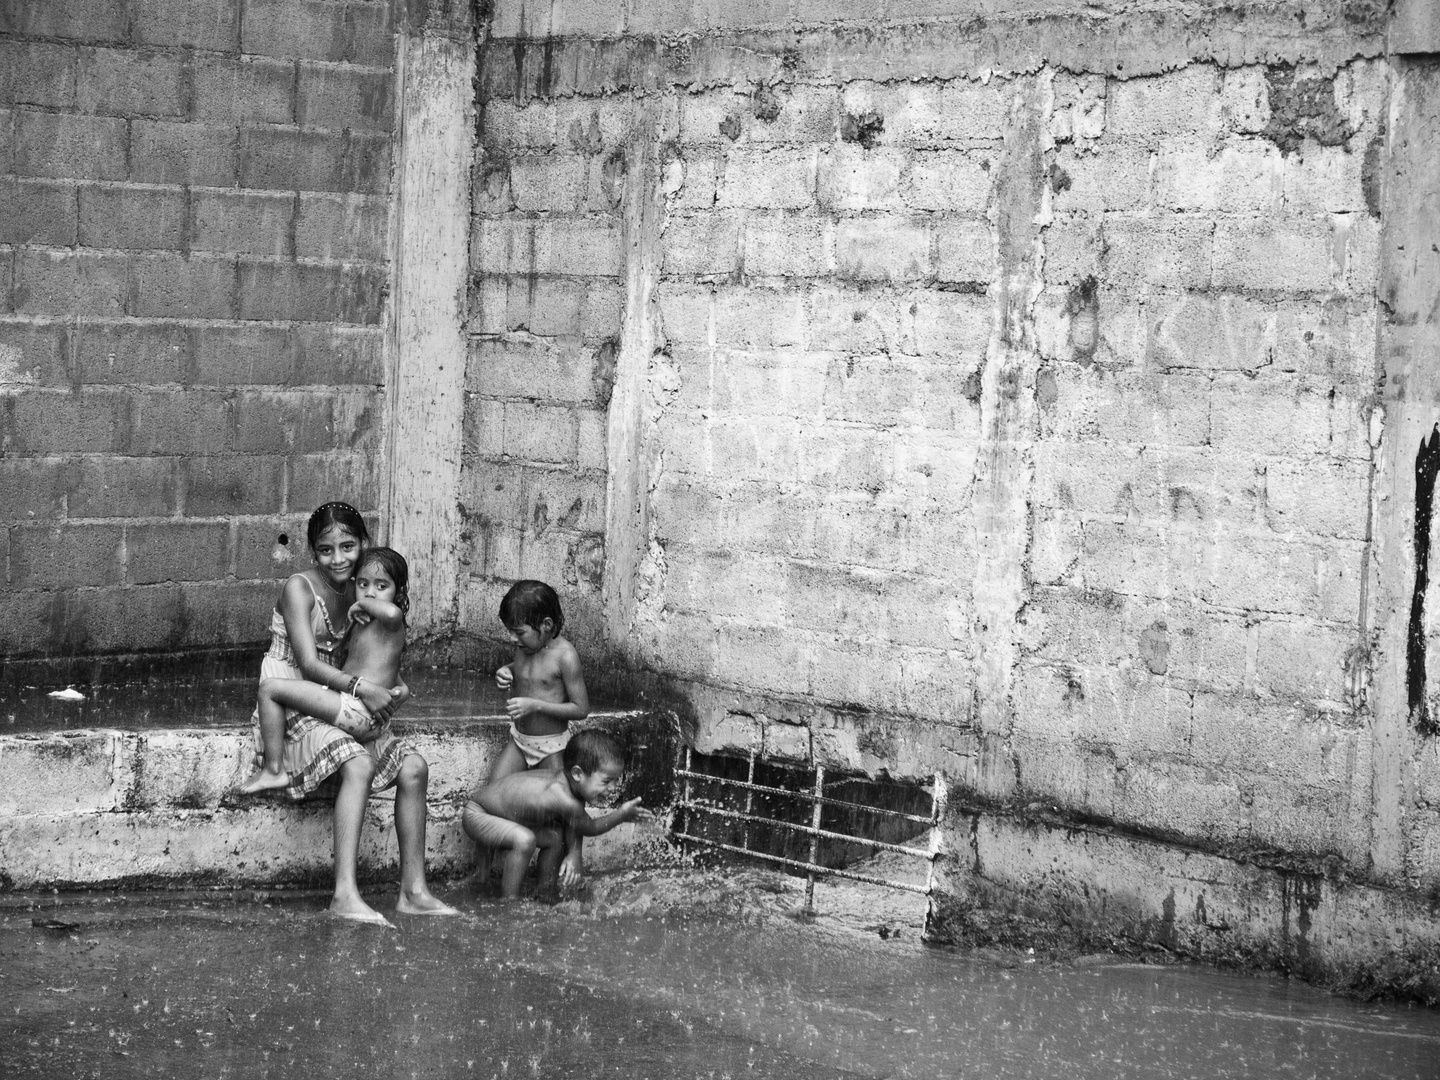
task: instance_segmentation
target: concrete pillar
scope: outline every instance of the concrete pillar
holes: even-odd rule
[[[1382,238],[1378,341],[1380,386],[1375,428],[1380,432],[1372,506],[1372,562],[1370,615],[1377,649],[1374,660],[1373,787],[1370,852],[1372,873],[1380,880],[1399,883],[1407,876],[1407,817],[1413,802],[1413,765],[1423,731],[1434,726],[1435,661],[1428,656],[1440,649],[1440,636],[1429,632],[1440,615],[1440,559],[1431,507],[1434,487],[1416,479],[1440,415],[1440,323],[1434,315],[1440,303],[1440,59],[1440,23],[1429,0],[1398,4],[1391,29],[1391,45],[1418,55],[1394,54],[1382,202]]]
[[[1005,134],[1005,150],[996,174],[989,213],[1000,275],[990,288],[994,314],[981,381],[981,434],[973,499],[976,536],[973,633],[976,646],[976,721],[987,736],[1008,739],[1012,725],[1011,691],[1018,650],[1018,617],[1025,600],[1025,565],[1029,534],[1029,507],[1036,433],[1035,382],[1040,359],[1035,340],[1034,306],[1042,284],[1043,232],[1051,210],[1046,177],[1051,90],[1049,73],[1018,81]]]
[[[393,286],[388,362],[387,490],[384,508],[389,543],[411,561],[411,634],[423,637],[444,634],[455,626],[460,579],[458,494],[460,481],[466,357],[464,322],[469,253],[470,168],[473,159],[475,43],[469,4],[415,4],[400,25],[394,194],[392,206]]]
[[[647,98],[638,102],[625,150],[625,173],[621,209],[625,304],[616,361],[616,376],[608,413],[607,442],[608,476],[603,590],[606,631],[613,647],[623,655],[635,657],[636,627],[655,578],[661,575],[650,540],[649,494],[658,470],[655,441],[649,437],[657,405],[651,384],[657,364],[663,369],[665,340],[653,297],[658,276],[665,205],[660,147],[676,126],[673,103]]]

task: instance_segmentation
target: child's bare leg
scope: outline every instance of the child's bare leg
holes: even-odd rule
[[[428,780],[428,764],[420,754],[409,754],[404,759],[398,776],[395,806],[395,820],[400,856],[400,892],[396,907],[397,912],[404,914],[459,914],[456,909],[438,899],[429,891],[425,875],[426,795]]]
[[[525,759],[518,747],[514,744],[513,739],[508,739],[490,772],[486,782],[493,783],[508,775],[525,771],[527,767]]]
[[[514,899],[518,898],[533,855],[536,849],[535,835],[527,828],[516,824],[512,836],[511,842],[503,849],[502,860],[502,897],[506,899]]]
[[[527,766],[524,756],[512,740],[507,740],[481,787],[495,782],[508,775],[525,771]],[[495,857],[503,857],[504,847],[473,833],[467,824],[466,831],[477,844],[476,868],[474,878],[483,888],[488,884]]]
[[[262,744],[263,761],[260,768],[233,790],[238,795],[247,795],[287,787],[290,778],[283,767],[283,754],[285,730],[285,706],[275,699],[277,685],[297,680],[267,679],[261,680],[258,697],[258,713]]]
[[[561,830],[554,828],[547,828],[536,831],[536,843],[539,850],[539,856],[537,860],[537,897],[544,899],[553,899],[559,896],[559,867],[566,853],[565,835]]]
[[[462,822],[465,833],[483,849],[488,849],[490,857],[500,859],[502,868],[502,898],[517,899],[536,846],[535,834],[528,828],[510,820],[489,813],[472,798],[463,811]]]
[[[464,880],[467,885],[476,886],[483,892],[488,893],[491,874],[496,854],[495,839],[487,823],[495,820],[483,810],[475,800],[470,798],[462,811],[461,819],[464,832],[476,845],[476,854],[473,872]]]
[[[329,910],[333,914],[346,919],[389,925],[388,921],[365,902],[360,894],[357,881],[358,845],[364,810],[370,795],[370,783],[375,770],[375,760],[365,753],[349,759],[340,767],[341,787],[336,800],[333,833],[335,873],[335,891]]]

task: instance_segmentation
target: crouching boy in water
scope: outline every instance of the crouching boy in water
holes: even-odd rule
[[[466,832],[477,844],[493,849],[503,859],[502,896],[507,899],[518,898],[532,855],[538,850],[538,896],[555,895],[558,884],[574,885],[584,877],[576,838],[604,834],[621,823],[651,816],[635,798],[594,819],[585,811],[585,805],[603,803],[613,797],[624,768],[623,757],[614,740],[602,732],[587,730],[576,733],[564,748],[561,773],[543,770],[513,773],[483,784],[472,793],[461,818]]]

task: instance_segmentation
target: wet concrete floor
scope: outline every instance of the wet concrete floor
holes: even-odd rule
[[[460,919],[396,918],[393,930],[340,923],[323,915],[323,896],[165,894],[8,898],[0,908],[0,1042],[4,1077],[442,1077],[817,1078],[821,1077],[1098,1078],[1433,1078],[1440,1074],[1440,1012],[1348,1002],[1299,984],[1181,965],[1144,966],[1097,956],[1058,964],[1021,953],[980,955],[924,947],[911,926],[884,936],[833,919],[795,919],[797,883],[748,872],[634,871],[597,881],[585,903],[505,905],[457,886],[441,891],[464,910]],[[371,901],[388,912],[394,893],[375,893]]]

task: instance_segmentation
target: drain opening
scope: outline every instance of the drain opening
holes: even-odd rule
[[[928,895],[932,892],[945,795],[942,779],[937,773],[930,787],[827,772],[824,767],[737,756],[699,754],[687,747],[676,775],[683,780],[674,836],[686,845],[761,860],[807,880],[806,906],[813,908],[814,882],[821,877],[836,877]],[[892,852],[927,863],[926,884],[921,885],[848,869],[880,852]]]

